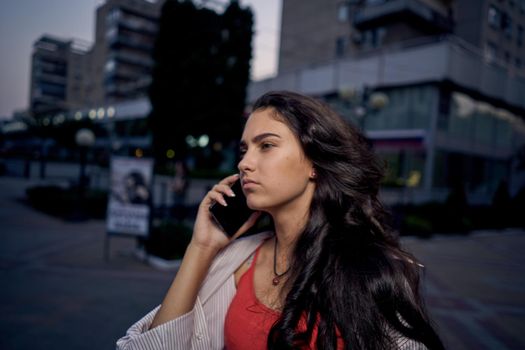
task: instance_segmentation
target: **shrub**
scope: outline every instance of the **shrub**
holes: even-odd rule
[[[74,187],[69,188],[65,188],[54,185],[46,186],[34,186],[27,189],[26,192],[28,203],[34,208],[50,215],[56,216],[67,220],[77,216],[80,209],[87,218],[103,219],[106,215],[107,199],[107,192],[98,190],[87,190],[81,202],[79,200],[78,188]]]
[[[176,222],[168,220],[164,220],[159,226],[153,227],[148,237],[145,242],[146,251],[150,254],[166,259],[179,259],[183,257],[187,246],[191,240],[192,234],[192,229],[186,225]]]
[[[416,215],[408,215],[404,218],[404,222],[403,233],[414,233],[418,235],[425,236],[430,236],[433,230],[433,226],[431,222],[427,219]]]
[[[455,206],[445,203],[430,202],[418,205],[413,205],[399,206],[392,208],[394,216],[398,218],[397,223],[399,231],[403,235],[409,234],[427,237],[433,233],[445,233],[454,232],[467,233],[472,227],[471,220],[465,210],[457,211]]]

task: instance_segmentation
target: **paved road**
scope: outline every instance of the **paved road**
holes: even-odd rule
[[[113,239],[110,262],[103,260],[104,222],[67,223],[29,209],[21,201],[28,180],[0,177],[0,349],[113,349],[115,340],[136,320],[160,302],[173,276],[173,272],[162,272],[140,262],[134,255],[134,241],[127,239]],[[504,232],[480,233],[455,237],[439,237],[428,240],[406,238],[402,241],[425,265],[424,289],[429,303],[429,308],[449,349],[525,349],[525,257],[525,231],[509,230]]]

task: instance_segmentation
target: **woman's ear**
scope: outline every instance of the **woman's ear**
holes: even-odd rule
[[[312,179],[312,180],[317,178],[317,174],[315,168],[312,168],[310,175],[310,179]]]

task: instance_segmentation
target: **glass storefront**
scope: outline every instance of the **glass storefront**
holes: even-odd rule
[[[433,114],[434,99],[438,98],[436,86],[426,85],[419,86],[406,87],[381,91],[388,96],[388,104],[383,108],[379,110],[370,110],[367,116],[364,124],[366,130],[425,129],[429,128],[430,124],[430,118]]]
[[[499,184],[501,180],[508,180],[509,166],[506,161],[478,156],[469,155],[453,152],[438,150],[435,155],[434,178],[433,188],[450,188],[461,183],[468,192],[491,196],[494,192]]]
[[[445,132],[447,136],[456,139],[462,140],[462,142],[469,142],[473,145],[486,146],[509,150],[514,147],[518,137],[525,138],[525,124],[522,119],[507,110],[495,107],[488,103],[476,100],[464,94],[455,91],[451,96],[451,105],[450,112],[445,116],[446,120],[442,122],[438,125],[440,131]]]
[[[351,89],[326,98],[326,102],[337,111],[346,119],[367,130],[427,129],[430,124],[430,118],[434,104],[433,101],[439,97],[437,88],[432,85],[417,85],[419,86],[400,87],[379,91],[386,96],[387,100],[384,106],[379,109],[375,109],[370,106],[366,106],[363,95],[363,91],[355,90]],[[374,90],[368,93],[369,101],[374,93]]]
[[[417,188],[423,186],[424,171],[425,155],[423,151],[415,150],[385,150],[377,150],[378,156],[386,162],[387,166],[383,185],[387,187],[410,187]]]
[[[388,100],[384,107],[378,110],[364,108],[363,91],[345,91],[345,95],[332,96],[326,100],[348,120],[365,129],[372,142],[377,153],[386,162],[387,168],[384,186],[406,188],[406,187],[423,188],[425,176],[431,175],[432,190],[446,190],[461,184],[469,194],[490,199],[501,181],[508,181],[510,177],[510,159],[525,142],[525,117],[517,115],[506,109],[497,107],[485,101],[477,100],[465,94],[435,85],[422,85],[381,90]],[[434,158],[432,164],[426,164],[428,150],[433,151]],[[431,124],[437,113],[436,133],[432,135]],[[432,174],[425,174],[425,165],[433,165]]]

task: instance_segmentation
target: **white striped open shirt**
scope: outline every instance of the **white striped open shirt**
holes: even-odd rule
[[[238,239],[231,244],[216,257],[200,290],[193,310],[188,313],[168,322],[149,330],[154,317],[160,306],[158,306],[129,328],[125,336],[117,341],[117,350],[156,350],[163,349],[184,350],[188,349],[195,350],[218,350],[224,348],[224,323],[227,311],[236,291],[234,272],[255,250],[271,232],[264,232],[256,235]],[[400,337],[398,341],[399,349],[405,350],[414,349],[426,349],[422,344]]]

